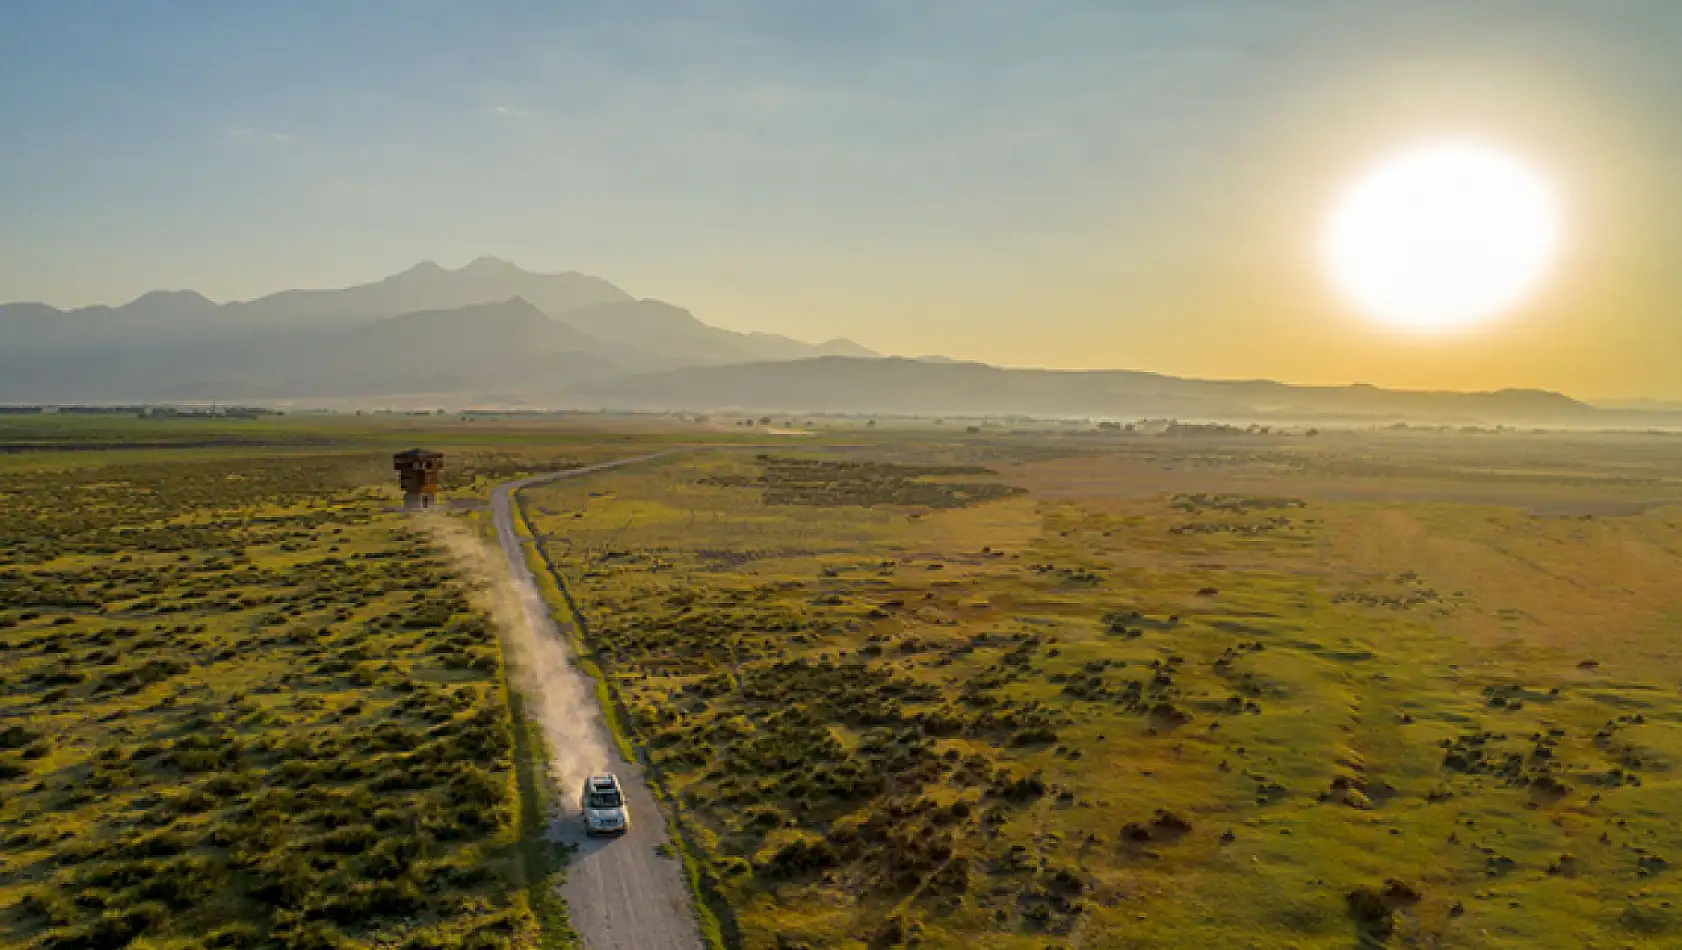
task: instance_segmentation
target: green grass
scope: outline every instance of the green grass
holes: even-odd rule
[[[555,796],[549,778],[547,748],[540,726],[525,717],[509,676],[504,674],[504,687],[512,698],[514,733],[513,748],[523,882],[527,900],[539,924],[537,945],[547,950],[561,950],[578,946],[578,935],[571,925],[567,909],[558,892],[559,882],[565,867],[564,857],[548,839],[548,813]]]
[[[1682,893],[1682,708],[1673,646],[1682,630],[1682,468],[1665,440],[1368,434],[1272,442],[952,433],[944,442],[899,423],[756,460],[764,448],[693,455],[522,493],[523,530],[545,598],[564,618],[575,601],[580,661],[597,680],[615,739],[649,763],[711,946],[997,948],[1676,946]],[[548,797],[541,743],[518,715],[499,649],[463,578],[392,506],[391,447],[446,445],[455,498],[481,499],[499,479],[730,434],[611,429],[615,422],[302,419],[244,421],[0,420],[0,444],[57,440],[58,449],[0,455],[0,946],[64,948],[568,946],[575,939],[552,885],[563,857],[540,840]]]
[[[541,725],[524,714],[524,701],[518,689],[517,652],[504,638],[501,642],[501,681],[513,728],[513,770],[520,836],[521,870],[526,899],[538,922],[537,945],[545,950],[565,950],[579,946],[579,935],[572,926],[566,905],[558,890],[566,865],[565,856],[549,838],[549,816],[558,796],[551,777],[548,746]],[[479,523],[481,538],[486,544],[494,543],[494,531],[487,517]]]
[[[554,885],[563,860],[546,841],[547,786],[542,744],[519,715],[493,626],[453,564],[418,525],[395,511],[389,453],[350,443],[268,453],[202,446],[10,455],[0,519],[0,946],[93,950],[139,942],[177,948],[332,947],[477,948],[577,945]],[[481,497],[496,480],[612,456],[625,448],[562,438],[558,446],[464,445],[451,452],[454,497]],[[105,431],[76,419],[74,437]]]
[[[512,876],[507,712],[498,683],[495,639],[440,553],[358,484],[358,459],[279,465],[223,461],[100,468],[96,480],[27,481],[14,495],[6,540],[17,557],[0,582],[7,664],[0,713],[28,724],[27,743],[0,793],[7,857],[0,869],[0,929],[7,941],[65,948],[119,946],[139,936],[181,944],[355,945],[375,940],[491,946],[524,940],[532,920],[508,882]],[[126,538],[148,538],[147,548],[128,548]],[[126,508],[106,502],[136,492]],[[30,525],[53,539],[45,549]]]
[[[1285,946],[1580,946],[1613,934],[1622,946],[1661,947],[1675,942],[1677,826],[1682,705],[1661,674],[1677,614],[1659,579],[1682,568],[1682,522],[1663,513],[1585,523],[1470,506],[1295,502],[1288,477],[1246,494],[1085,498],[1062,490],[940,511],[892,504],[772,505],[751,456],[716,456],[530,490],[524,507],[585,620],[586,649],[623,709],[621,725],[657,771],[685,826],[684,840],[750,948],[917,945],[958,948]],[[856,486],[807,496],[864,502]],[[1012,468],[1032,484],[1039,468]]]
[[[728,946],[719,914],[715,909],[715,905],[720,899],[715,885],[710,882],[708,872],[684,840],[680,826],[674,823],[671,827],[670,834],[683,864],[686,880],[690,888],[698,926],[704,945],[710,950],[723,950]]]
[[[424,442],[428,447],[486,449],[494,447],[523,451],[539,447],[576,447],[597,448],[631,445],[741,444],[778,445],[788,440],[747,430],[730,430],[653,415],[611,415],[591,413],[492,416],[416,415],[393,413],[293,414],[252,419],[218,417],[145,419],[122,415],[19,415],[0,413],[0,460],[43,452],[79,455],[91,450],[215,452],[219,451],[365,448],[392,451]]]

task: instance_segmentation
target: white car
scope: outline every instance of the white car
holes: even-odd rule
[[[630,822],[622,788],[616,776],[611,773],[589,776],[584,782],[581,803],[586,834],[591,836],[600,835],[623,835],[629,830]]]

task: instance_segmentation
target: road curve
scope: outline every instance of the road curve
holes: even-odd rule
[[[589,710],[589,728],[606,757],[605,768],[620,776],[632,819],[630,832],[618,839],[592,839],[584,835],[576,799],[579,789],[564,786],[559,794],[565,811],[551,825],[551,837],[576,846],[560,889],[573,924],[588,950],[703,950],[680,860],[658,852],[669,841],[665,821],[637,763],[624,761],[604,726],[593,682],[570,666],[565,674],[550,677],[543,690],[576,690],[576,708]],[[539,593],[514,526],[513,495],[524,487],[565,478],[574,478],[657,458],[659,454],[607,462],[560,472],[538,475],[497,486],[492,495],[493,523],[515,590],[533,635],[551,637],[564,646],[568,644]]]

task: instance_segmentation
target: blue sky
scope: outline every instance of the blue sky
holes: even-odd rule
[[[49,2],[9,0],[0,7],[0,297],[70,305],[121,301],[154,287],[193,287],[219,300],[374,279],[428,258],[452,267],[489,253],[534,269],[580,269],[688,307],[715,324],[816,338],[843,334],[893,352],[939,352],[1000,362],[1422,385],[1548,385],[1582,392],[1659,391],[1682,370],[1676,259],[1682,207],[1674,157],[1682,152],[1682,7],[1674,0],[1412,0],[1313,0],[786,2]],[[1518,330],[1451,351],[1383,346],[1329,298],[1310,258],[1314,231],[1336,187],[1365,164],[1423,137],[1480,135],[1522,154],[1560,181],[1576,225],[1567,269]]]

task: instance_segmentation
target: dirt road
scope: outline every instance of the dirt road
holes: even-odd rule
[[[604,727],[592,680],[568,666],[564,673],[551,673],[541,685],[544,690],[576,691],[568,705],[587,710],[590,720],[579,732],[589,736],[587,756],[580,756],[577,750],[551,750],[554,760],[579,763],[583,771],[612,771],[621,778],[631,817],[631,830],[619,839],[595,839],[584,836],[577,800],[583,775],[562,775],[561,797],[566,811],[553,822],[551,835],[578,847],[567,867],[561,893],[569,908],[571,921],[589,950],[701,950],[702,946],[679,859],[656,851],[669,841],[665,822],[637,764],[624,761]],[[523,611],[534,634],[567,643],[539,594],[514,527],[513,494],[525,487],[562,478],[578,477],[658,457],[644,456],[527,478],[496,487],[491,503],[498,540]]]

